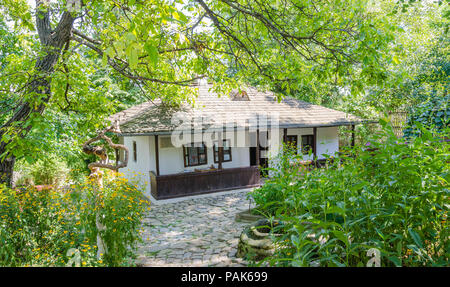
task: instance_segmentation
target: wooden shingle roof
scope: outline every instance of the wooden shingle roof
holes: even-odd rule
[[[172,122],[172,116],[178,112],[189,118],[203,118],[201,128],[205,129],[213,127],[216,123],[233,123],[235,127],[242,128],[251,126],[258,115],[278,115],[280,128],[336,126],[357,124],[365,121],[350,114],[287,97],[278,102],[276,96],[270,92],[262,92],[252,87],[244,89],[249,100],[235,100],[227,96],[219,96],[210,90],[211,85],[199,85],[198,90],[198,97],[193,105],[184,104],[176,108],[167,106],[158,100],[141,104],[128,109],[111,116],[110,121],[119,119],[122,135],[149,134],[155,134],[173,131],[179,124]]]

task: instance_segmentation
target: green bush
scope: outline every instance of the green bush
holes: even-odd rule
[[[255,211],[267,216],[274,215],[276,214],[277,210],[281,210],[291,205],[288,202],[290,196],[295,193],[297,187],[294,183],[299,181],[307,171],[305,166],[298,164],[303,159],[302,155],[297,154],[290,148],[285,146],[276,159],[271,160],[271,168],[266,168],[266,173],[271,175],[264,185],[252,192],[251,196],[258,207]]]
[[[406,123],[407,127],[403,131],[406,138],[420,135],[421,127],[432,128],[439,132],[439,137],[448,137],[448,133],[445,133],[445,128],[449,126],[450,122],[450,108],[448,105],[450,101],[450,93],[445,95],[436,95],[431,97],[412,108],[409,115]]]
[[[449,177],[449,153],[448,144],[441,142],[440,137],[434,137],[430,131],[423,129],[421,137],[413,138],[408,142],[399,142],[390,129],[384,124],[385,133],[373,136],[367,146],[356,148],[354,157],[339,157],[326,168],[307,171],[291,167],[292,160],[289,156],[281,157],[283,169],[252,194],[261,213],[284,222],[284,236],[274,239],[278,248],[274,255],[266,259],[271,265],[282,266],[364,266],[371,257],[366,254],[373,247],[381,252],[381,266],[448,266],[449,250],[449,229],[447,217],[450,202],[448,185]]]
[[[144,212],[148,207],[147,201],[143,199],[141,191],[121,177],[113,176],[107,176],[104,181],[104,188],[97,192],[90,180],[86,180],[83,184],[75,185],[69,188],[39,191],[30,188],[21,190],[13,190],[0,185],[0,266],[66,266],[71,259],[79,254],[80,266],[115,266],[126,265],[133,256],[136,245],[140,239],[139,230]],[[95,221],[97,212],[106,228],[102,235],[109,250],[99,262],[96,256],[97,249],[96,242],[97,229]]]
[[[68,179],[69,171],[64,161],[54,156],[50,155],[51,156],[45,156],[34,163],[30,164],[24,161],[19,162],[18,166],[16,168],[20,175],[20,176],[16,183],[17,186],[27,185],[31,184],[38,185],[54,185],[56,186]]]

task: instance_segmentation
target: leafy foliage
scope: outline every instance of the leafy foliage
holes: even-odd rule
[[[38,185],[57,185],[62,183],[67,180],[69,175],[69,171],[64,161],[54,156],[50,156],[46,157],[43,157],[35,163],[31,165],[26,162],[23,162],[17,166],[17,170],[20,176],[16,183],[17,186],[33,184]]]
[[[424,126],[430,129],[435,129],[441,134],[440,137],[448,137],[447,128],[450,123],[450,109],[449,105],[450,101],[450,94],[440,97],[434,97],[414,107],[412,113],[408,118],[407,127],[404,131],[405,137],[408,137],[420,135],[421,131],[420,127]]]
[[[422,126],[429,128],[433,128],[445,135],[445,129],[449,126],[450,106],[449,108],[450,96],[448,92],[450,88],[450,58],[449,49],[450,39],[447,35],[443,35],[441,40],[429,51],[422,57],[418,67],[419,72],[415,78],[409,82],[407,91],[411,92],[410,96],[411,102],[410,114],[404,134],[408,137],[419,134],[421,129],[416,126],[417,122]]]
[[[7,156],[34,161],[39,151],[52,149],[59,150],[61,145],[72,155],[71,147],[79,146],[79,140],[104,124],[106,116],[145,99],[161,98],[166,102],[177,103],[192,99],[196,89],[188,85],[196,78],[206,76],[214,81],[216,91],[223,93],[250,80],[256,80],[264,87],[281,87],[285,90],[307,88],[321,91],[320,84],[335,81],[341,86],[349,85],[354,92],[360,92],[366,83],[378,83],[385,78],[384,68],[379,64],[384,59],[392,57],[387,46],[393,38],[393,29],[382,13],[366,5],[368,1],[335,1],[318,3],[309,0],[261,1],[218,1],[186,0],[152,2],[148,1],[84,1],[80,11],[67,11],[65,0],[37,1],[38,7],[31,7],[23,1],[2,1],[0,8],[9,24],[3,27],[6,36],[15,38],[16,44],[7,48],[21,53],[9,53],[4,62],[0,84],[0,102],[8,100],[8,106],[1,109],[5,112],[0,118],[1,156],[3,161]],[[55,28],[65,20],[71,27],[71,34],[66,43],[57,43],[59,50],[56,61],[43,66],[52,66],[49,70],[41,70],[40,59],[48,54],[50,40],[48,30],[63,31]],[[42,73],[48,73],[45,83],[50,88],[28,90],[34,79],[39,78]],[[48,20],[49,30],[39,24],[44,20]]]
[[[422,137],[416,137],[408,143],[400,142],[385,123],[385,133],[373,136],[367,146],[357,148],[355,156],[337,156],[327,168],[308,171],[292,164],[292,156],[282,156],[283,168],[261,188],[254,191],[253,196],[261,213],[284,222],[283,230],[287,230],[281,238],[274,238],[279,249],[274,256],[266,258],[270,264],[278,266],[364,266],[371,257],[367,256],[368,249],[375,248],[381,252],[381,266],[448,266],[449,250],[449,226],[447,217],[449,205],[449,183],[448,147],[426,129],[422,129]]]

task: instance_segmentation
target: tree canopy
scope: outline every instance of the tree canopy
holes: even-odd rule
[[[412,11],[404,2],[359,0],[337,1],[309,0],[160,0],[154,1],[132,0],[99,0],[87,1],[65,0],[0,0],[0,38],[2,42],[0,53],[1,76],[0,81],[0,173],[4,181],[9,181],[16,157],[30,160],[41,151],[62,150],[71,154],[79,154],[77,148],[88,134],[104,125],[107,116],[129,105],[156,98],[172,104],[194,100],[195,88],[190,85],[197,79],[206,77],[214,83],[216,91],[223,92],[249,82],[287,94],[293,91],[307,92],[326,98],[333,86],[340,96],[344,90],[353,95],[367,95],[367,86],[385,90],[392,77],[393,66],[397,65],[405,55],[404,44],[415,42],[415,37],[404,42],[401,35],[408,34],[408,21],[397,14]],[[424,7],[441,9],[438,3],[420,4]]]

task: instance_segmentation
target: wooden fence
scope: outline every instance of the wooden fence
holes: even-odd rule
[[[390,122],[393,129],[395,135],[399,138],[403,136],[403,132],[408,116],[408,112],[405,110],[398,110],[394,111],[388,112]]]

